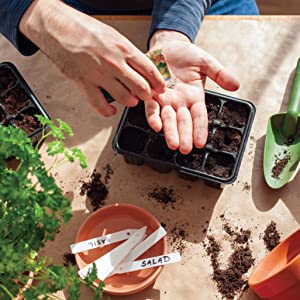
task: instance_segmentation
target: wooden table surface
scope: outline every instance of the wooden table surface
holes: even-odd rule
[[[90,107],[75,87],[59,73],[57,69],[43,54],[39,53],[31,57],[22,57],[4,38],[0,37],[0,61],[11,61],[17,66],[52,118],[61,118],[71,125],[75,133],[75,137],[67,142],[67,146],[80,146],[87,156],[89,165],[88,171],[82,171],[75,165],[64,166],[57,170],[56,179],[72,202],[74,216],[70,223],[62,229],[54,242],[48,243],[42,253],[53,257],[54,262],[61,263],[63,253],[69,251],[69,246],[74,240],[79,226],[89,215],[86,196],[79,196],[81,180],[88,180],[91,173],[94,168],[100,171],[109,162],[115,171],[110,182],[107,204],[118,202],[128,202],[143,207],[171,228],[176,224],[180,226],[188,222],[185,228],[188,234],[184,241],[185,248],[182,263],[166,266],[154,285],[146,290],[135,295],[120,298],[126,300],[158,299],[199,300],[222,299],[211,279],[212,269],[201,242],[207,238],[203,228],[208,226],[210,231],[223,246],[221,261],[225,266],[230,252],[230,243],[222,227],[223,223],[219,216],[223,213],[231,226],[245,229],[250,228],[252,232],[250,246],[257,263],[267,253],[260,235],[271,220],[276,222],[283,238],[299,226],[300,218],[300,176],[283,189],[276,191],[269,189],[264,182],[262,171],[262,157],[266,126],[268,117],[276,112],[285,110],[292,78],[292,74],[300,52],[300,17],[255,17],[243,19],[236,17],[212,17],[205,20],[195,43],[216,57],[240,79],[241,87],[238,92],[228,93],[209,81],[206,88],[252,101],[256,105],[257,113],[237,181],[221,190],[211,188],[200,181],[190,182],[179,178],[175,173],[161,174],[146,166],[135,166],[126,164],[122,157],[113,153],[111,142],[122,112],[122,107],[118,106],[118,114],[112,118],[105,119],[97,115]],[[149,18],[113,18],[105,17],[104,21],[118,29],[127,36],[139,47],[144,50],[149,24]],[[161,185],[162,181],[164,186],[173,187],[179,200],[174,209],[163,209],[146,195],[153,185]],[[246,300],[258,298],[248,290],[236,298]],[[93,299],[92,293],[84,287],[81,300]],[[250,184],[250,189],[245,189],[245,183]]]

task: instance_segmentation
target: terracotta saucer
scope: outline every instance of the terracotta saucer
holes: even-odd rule
[[[120,203],[103,207],[87,218],[80,228],[76,238],[76,243],[103,235],[127,229],[138,229],[144,226],[148,226],[146,234],[149,235],[161,226],[157,219],[145,210],[136,206],[129,204]],[[118,274],[110,277],[105,280],[104,292],[113,295],[127,295],[139,292],[151,285],[162,271],[162,266],[122,274]],[[119,242],[110,245],[76,254],[75,256],[77,264],[80,269],[91,263],[123,242]],[[166,236],[149,249],[141,256],[138,259],[162,255],[167,253],[167,245]],[[98,286],[100,281],[95,281],[93,285]]]

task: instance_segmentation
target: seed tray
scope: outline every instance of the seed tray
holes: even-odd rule
[[[201,178],[214,185],[229,184],[236,180],[241,162],[243,156],[254,118],[256,109],[252,103],[241,99],[231,97],[206,90],[205,95],[208,114],[209,126],[209,131],[207,143],[203,149],[198,149],[194,147],[191,153],[187,155],[183,155],[178,151],[172,151],[167,146],[163,132],[157,133],[152,130],[148,125],[145,117],[144,108],[144,104],[141,100],[136,107],[125,109],[114,137],[113,142],[113,148],[117,153],[122,154],[127,162],[139,165],[146,163],[161,172],[168,172],[174,169],[178,171],[183,176],[193,180]]]
[[[32,141],[35,145],[41,137],[43,128],[34,115],[38,114],[50,119],[50,118],[22,76],[11,62],[0,63],[0,125],[6,126],[11,125],[22,129]]]

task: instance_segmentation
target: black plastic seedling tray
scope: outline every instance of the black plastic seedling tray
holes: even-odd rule
[[[22,76],[14,65],[8,62],[0,63],[0,125],[12,125],[22,129],[32,141],[35,145],[41,137],[42,133],[42,126],[34,116],[35,115],[42,115],[47,118],[50,119],[50,118]]]
[[[256,111],[255,106],[250,102],[209,91],[205,92],[209,123],[209,134],[207,143],[203,149],[197,149],[194,147],[191,153],[187,155],[183,155],[178,151],[173,151],[168,148],[166,144],[163,132],[157,133],[152,130],[147,123],[144,111],[144,104],[141,100],[137,107],[131,108],[126,108],[123,114],[113,140],[113,149],[118,153],[122,154],[127,162],[139,165],[146,163],[161,172],[168,172],[173,169],[177,170],[180,174],[189,179],[194,180],[201,178],[214,185],[219,186],[223,184],[230,184],[236,180]]]

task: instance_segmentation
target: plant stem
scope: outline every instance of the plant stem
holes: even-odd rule
[[[55,169],[55,164],[57,163],[58,155],[56,155],[54,161],[50,167],[46,170],[48,174],[54,167]]]
[[[65,161],[65,158],[63,158],[59,160],[56,165],[53,165],[53,167],[57,168],[65,163],[66,159]]]
[[[10,292],[4,285],[0,284],[0,286],[12,300],[16,298],[10,293]]]
[[[41,138],[35,147],[37,150],[41,144],[47,137],[51,135],[51,131],[46,134],[43,133],[45,132],[44,128],[43,126],[42,136]]]

